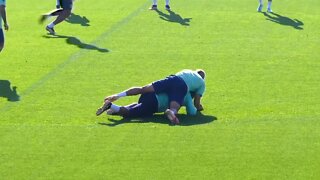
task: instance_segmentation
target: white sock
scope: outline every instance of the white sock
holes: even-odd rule
[[[166,0],[166,5],[169,5],[170,0]]]
[[[175,109],[169,109],[175,114],[177,114],[177,110]]]
[[[123,92],[122,92],[116,95],[119,97],[125,97],[127,95],[125,91]]]
[[[49,24],[48,25],[49,28],[53,28],[54,26],[53,22],[52,22]]]
[[[263,0],[259,0],[260,5],[263,5]]]
[[[268,8],[271,8],[272,1],[268,1]]]
[[[114,104],[112,104],[110,108],[112,110],[115,112],[119,112],[120,108],[121,107]]]
[[[153,5],[157,5],[157,0],[153,0]]]

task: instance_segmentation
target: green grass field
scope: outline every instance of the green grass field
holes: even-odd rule
[[[0,179],[302,179],[320,179],[320,57],[319,53],[320,47],[320,0],[294,1],[274,1],[273,9],[276,14],[256,13],[257,1],[171,0],[172,14],[164,10],[164,1],[159,1],[159,12],[149,11],[150,1],[144,0],[98,0],[94,2],[83,0],[76,1],[71,19],[55,27],[58,37],[47,36],[44,26],[38,24],[39,15],[55,7],[55,1],[9,1],[7,3],[7,13],[10,30],[5,32],[6,44],[0,55]],[[101,104],[104,97],[131,87],[143,85],[184,69],[194,69],[201,68],[207,71],[206,90],[202,103],[205,109],[202,116],[187,117],[183,108],[180,116],[181,125],[172,127],[161,113],[149,119],[126,121],[119,117],[95,116],[95,111]],[[126,97],[117,102],[122,105],[136,101],[138,97]]]

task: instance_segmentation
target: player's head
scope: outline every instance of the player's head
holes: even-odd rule
[[[206,73],[205,75],[205,71],[201,69],[197,69],[196,72],[203,78],[201,79],[205,79]]]

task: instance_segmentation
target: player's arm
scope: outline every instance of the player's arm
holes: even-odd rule
[[[184,104],[186,106],[186,110],[188,115],[196,115],[197,113],[197,109],[194,105],[193,103],[191,94],[188,92],[186,96],[185,95]]]
[[[205,90],[205,86],[204,81],[203,83],[200,87],[195,93],[194,98],[194,106],[198,109],[196,110],[201,111],[203,110],[203,107],[201,103],[202,94],[203,95]]]
[[[194,99],[194,105],[197,109],[197,111],[201,111],[204,110],[202,105],[201,102],[201,96],[197,94],[195,94]]]
[[[0,5],[0,16],[2,17],[4,24],[4,26],[5,30],[9,30],[9,27],[7,21],[6,14],[5,5]]]

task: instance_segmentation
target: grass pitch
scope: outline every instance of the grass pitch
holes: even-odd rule
[[[7,1],[7,9],[10,31],[6,33],[6,46],[0,57],[0,177],[6,179],[213,179],[319,179],[320,175],[320,121],[320,90],[319,34],[320,24],[319,1],[311,0],[300,2],[286,0],[273,2],[274,14],[256,13],[257,2],[250,1],[184,0],[172,1],[172,13],[165,11],[163,2],[159,0],[159,12],[146,10],[151,2],[142,0],[114,0],[93,2],[81,0],[75,1],[75,8],[70,19],[55,28],[58,36],[47,36],[43,25],[37,24],[39,15],[54,8],[54,2],[35,0],[31,2]],[[167,120],[160,115],[143,120],[137,119],[126,121],[116,117],[95,116],[95,111],[105,96],[121,91],[132,86],[144,85],[185,68],[192,69],[201,68],[207,71],[207,88],[203,100],[204,110],[202,116],[193,117],[181,116],[181,126],[169,126]],[[125,104],[137,101],[137,96],[120,99],[119,104]]]

